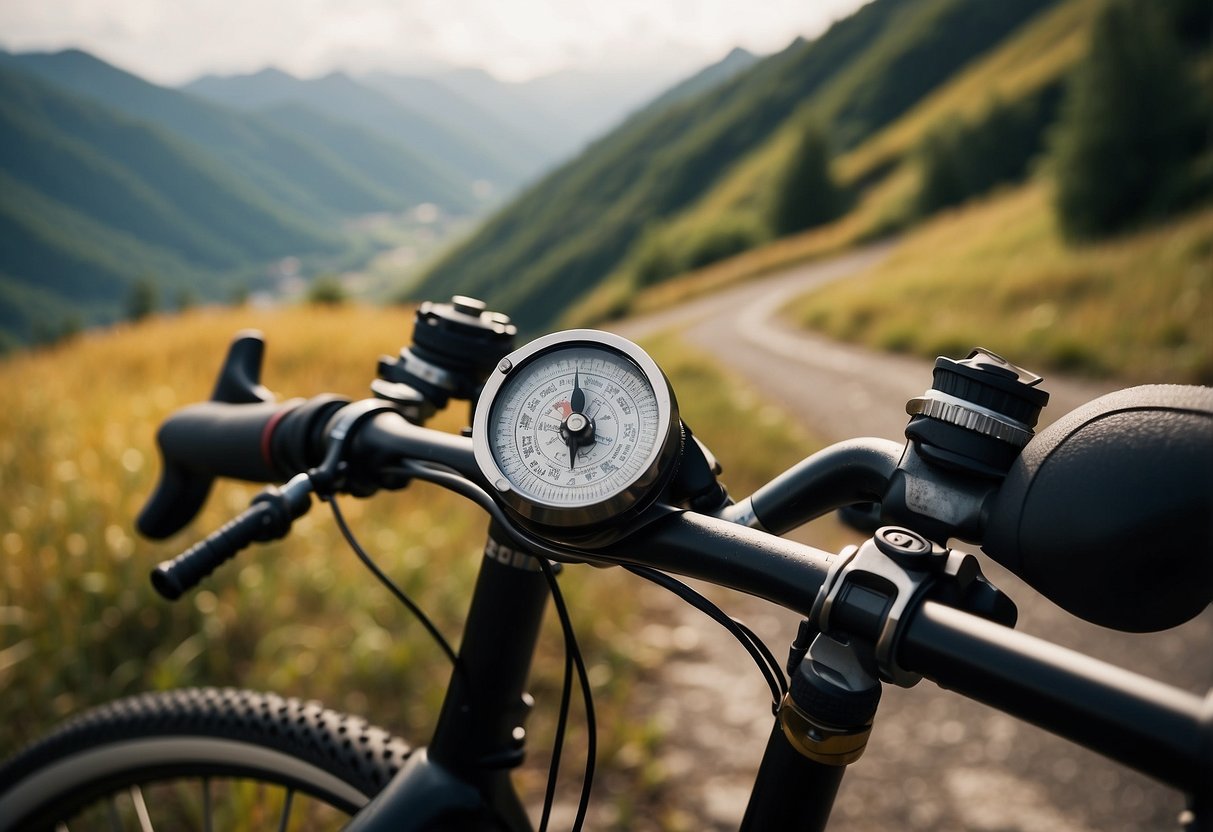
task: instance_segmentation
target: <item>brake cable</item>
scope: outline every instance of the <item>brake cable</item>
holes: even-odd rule
[[[419,622],[451,662],[455,671],[461,676],[466,686],[469,681],[464,668],[451,644],[442,634],[429,616],[378,566],[360,543],[348,525],[338,504],[335,493],[319,497],[330,505],[336,524],[344,539],[362,563],[376,578]]]
[[[668,590],[725,628],[747,651],[758,667],[771,692],[773,713],[777,708],[788,688],[787,680],[774,655],[763,641],[744,623],[729,616],[711,601],[686,584],[663,572],[646,566],[624,566],[629,571]]]

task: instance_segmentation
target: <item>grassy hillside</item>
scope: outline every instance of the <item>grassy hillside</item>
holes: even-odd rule
[[[814,295],[796,308],[796,320],[834,336],[884,349],[911,350],[931,357],[983,343],[1051,369],[1140,380],[1209,381],[1213,344],[1207,334],[1213,265],[1208,250],[1208,208],[1103,244],[1074,246],[1058,234],[1051,201],[1052,173],[1039,158],[1026,160],[1040,169],[1034,180],[912,230],[889,262],[866,277]],[[962,131],[990,122],[995,111],[1056,99],[1069,71],[1085,55],[1095,22],[1105,4],[1099,0],[1070,0],[1038,16],[888,126],[835,161],[835,174],[859,194],[853,210],[834,223],[777,241],[637,293],[635,275],[624,268],[566,317],[566,323],[580,323],[629,310],[647,310],[807,259],[817,258],[923,220],[925,146],[940,130]],[[789,129],[752,154],[692,209],[665,225],[649,244],[677,251],[710,230],[763,207],[795,137]],[[1208,42],[1193,38],[1197,73],[1209,78]]]
[[[267,196],[197,148],[153,126],[127,118],[0,63],[0,247],[0,279],[7,301],[0,316],[0,329],[20,340],[44,337],[73,319],[76,325],[113,320],[137,281],[154,281],[167,297],[187,290],[197,297],[220,297],[230,292],[230,280],[254,264],[289,255],[335,253],[343,244],[336,234],[275,205]]]
[[[1048,185],[1036,182],[938,217],[907,236],[887,261],[861,277],[821,290],[796,303],[789,312],[795,321],[838,338],[887,350],[913,352],[927,356],[960,354],[978,344],[1015,358],[1029,367],[1120,378],[1126,381],[1213,384],[1213,207],[1206,207],[1180,219],[1105,242],[1075,247],[1064,243],[1049,205]]]
[[[583,142],[582,133],[583,125],[568,123],[554,107],[554,102],[534,101],[525,92],[525,84],[507,82],[499,80],[480,68],[461,68],[437,74],[431,79],[443,88],[508,125],[518,134],[532,143],[552,150],[556,159],[568,158]]]
[[[316,226],[292,220],[256,190],[194,148],[149,125],[123,117],[7,67],[0,67],[0,129],[6,138],[0,149],[0,169],[28,186],[108,226],[176,252],[203,265],[225,266],[249,259],[333,245]]]
[[[120,315],[119,309],[140,277],[153,275],[165,290],[190,288],[197,292],[223,289],[215,275],[190,267],[182,258],[169,250],[148,245],[125,233],[106,226],[80,212],[48,198],[0,170],[0,280],[7,302],[0,306],[0,329],[24,340],[52,332],[38,333],[37,327],[58,327],[74,316],[76,329],[87,322],[114,320]]]
[[[460,291],[485,296],[532,327],[548,322],[616,270],[647,231],[690,206],[793,117],[815,108],[831,117],[841,146],[851,147],[901,115],[970,60],[992,46],[1049,0],[999,5],[962,0],[877,0],[834,26],[814,43],[798,42],[711,91],[658,111],[638,115],[537,185],[492,219],[480,232],[435,266],[414,290],[420,296]]]
[[[690,100],[721,86],[760,60],[758,56],[740,47],[735,47],[724,58],[706,67],[668,89],[644,106],[637,114],[648,112],[656,112],[680,102]]]
[[[399,222],[409,223],[405,211],[425,202],[438,204],[443,218],[467,217],[479,208],[471,178],[352,125],[288,107],[268,117],[237,112],[181,92],[156,86],[75,49],[53,54],[0,54],[0,294],[0,348],[53,338],[65,331],[119,319],[136,286],[152,284],[165,306],[187,297],[197,300],[224,299],[266,286],[268,264],[286,257],[302,258],[304,275],[357,268],[384,247],[346,222],[366,215],[400,214]]]
[[[324,148],[343,161],[344,165],[391,195],[382,202],[383,206],[432,202],[455,214],[470,214],[477,209],[477,201],[464,175],[454,173],[445,167],[429,163],[404,145],[364,130],[352,124],[327,117],[299,104],[285,103],[265,108],[260,112],[261,117],[294,136],[306,139]]]
[[[492,137],[491,143],[495,150],[517,164],[525,177],[540,172],[551,165],[561,155],[559,149],[545,137],[539,137],[518,129],[517,125],[465,98],[436,79],[404,75],[376,74],[355,79],[360,83],[381,91],[414,113],[426,114],[437,123],[454,132],[466,136]]]
[[[411,311],[352,307],[199,312],[88,335],[57,347],[0,360],[0,382],[8,392],[0,417],[0,683],[0,755],[6,755],[72,711],[119,695],[191,684],[228,684],[273,689],[361,713],[418,741],[426,738],[449,667],[418,625],[382,590],[342,543],[324,506],[315,506],[286,542],[254,548],[217,572],[200,590],[173,605],[158,599],[147,582],[148,569],[244,509],[255,488],[231,483],[218,486],[201,518],[166,545],[136,538],[131,525],[159,470],[152,441],[157,424],[174,409],[207,396],[231,332],[254,325],[267,333],[266,384],[288,396],[328,391],[364,396],[379,353],[394,353],[408,334]],[[662,772],[648,762],[663,729],[630,704],[636,678],[661,662],[669,641],[658,592],[619,570],[570,567],[561,578],[595,684],[601,738],[600,763],[624,802],[617,828],[628,828],[627,811],[660,812]],[[452,638],[457,637],[483,544],[484,516],[466,502],[432,487],[416,484],[404,492],[342,502],[349,521],[362,542]],[[709,363],[667,338],[653,352],[673,380],[684,414],[699,435],[721,452],[728,480],[742,494],[807,453],[811,446],[736,379],[724,380]],[[523,776],[533,798],[541,793],[563,662],[559,631],[549,619],[532,684],[539,705],[528,727],[531,755]],[[728,447],[738,422],[749,423],[744,454]],[[465,422],[461,405],[435,423],[455,431]],[[96,367],[106,367],[106,384],[96,384]],[[571,767],[579,760],[576,747],[565,750]]]

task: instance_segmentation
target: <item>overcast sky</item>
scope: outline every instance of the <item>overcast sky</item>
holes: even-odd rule
[[[0,45],[11,51],[46,50],[77,46],[160,83],[179,83],[206,72],[237,73],[273,65],[306,77],[337,69],[414,70],[435,63],[481,67],[506,80],[522,80],[560,69],[618,67],[691,69],[717,59],[737,44],[763,54],[781,49],[797,35],[817,36],[833,21],[863,4],[864,0],[0,0]]]

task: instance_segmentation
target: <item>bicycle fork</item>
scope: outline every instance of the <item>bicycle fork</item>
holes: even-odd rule
[[[495,523],[490,526],[483,559],[466,622],[457,662],[429,747],[416,750],[396,777],[346,828],[348,832],[413,832],[427,829],[460,830],[504,829],[516,832],[533,829],[511,780],[509,772],[523,760],[526,734],[524,724],[533,703],[525,687],[550,589],[536,557],[519,549]]]

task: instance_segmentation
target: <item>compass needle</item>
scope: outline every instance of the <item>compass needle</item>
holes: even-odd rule
[[[580,413],[584,412],[585,402],[585,394],[579,384],[579,370],[575,370],[573,391],[570,400],[570,405],[573,412]]]

